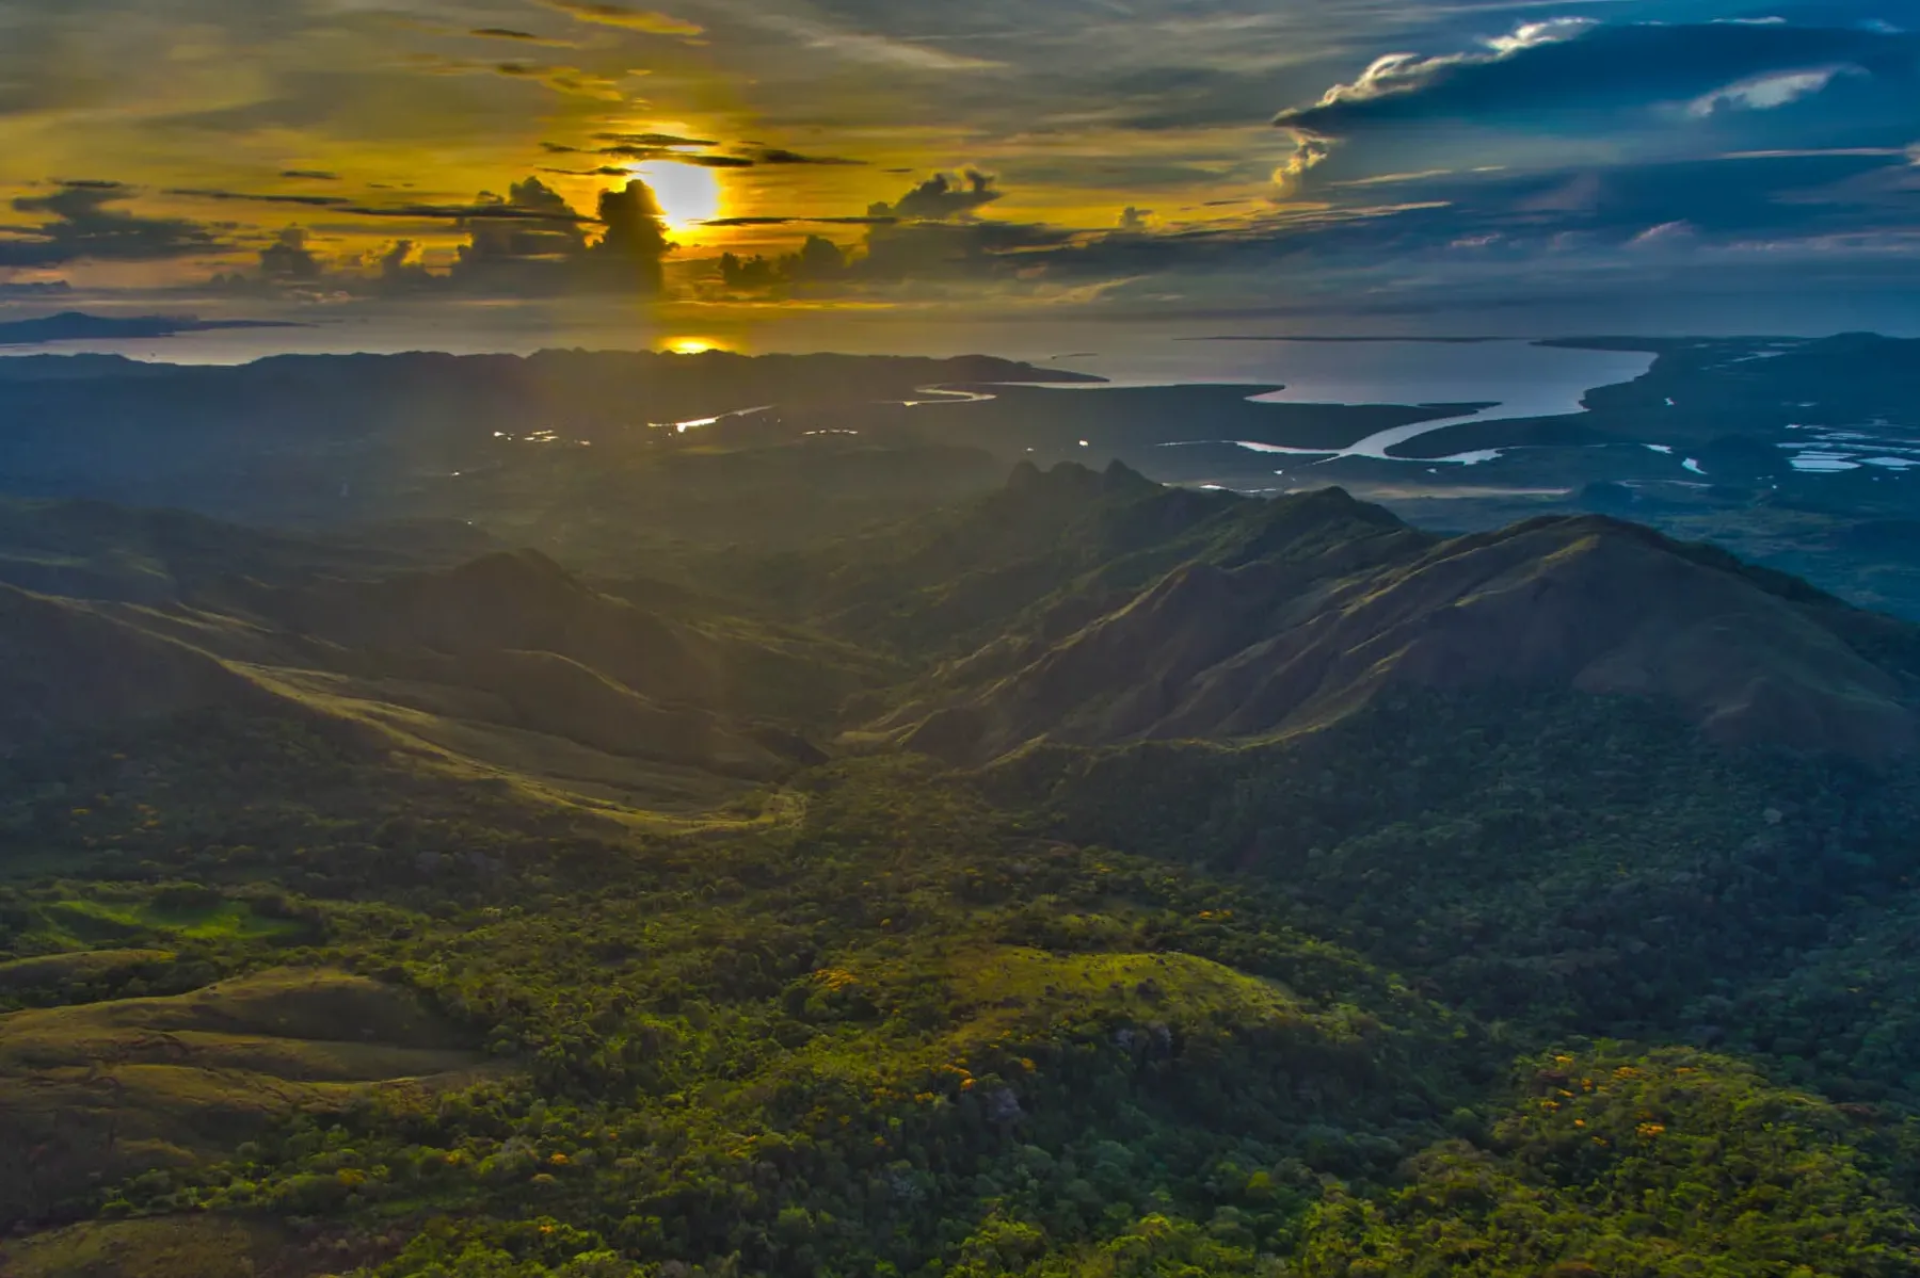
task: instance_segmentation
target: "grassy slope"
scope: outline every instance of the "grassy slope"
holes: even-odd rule
[[[1796,1257],[1819,1272],[1907,1273],[1909,1216],[1880,1135],[1829,1104],[1780,1097],[1738,1064],[1687,1059],[1719,1080],[1710,1104],[1638,1091],[1588,1124],[1665,1124],[1685,1176],[1630,1161],[1556,1171],[1529,1119],[1544,1098],[1531,1071],[1508,1083],[1507,1061],[1598,1023],[1592,1010],[1550,1002],[1498,1028],[1445,1008],[1480,997],[1477,970],[1416,957],[1434,923],[1370,927],[1323,895],[1383,863],[1354,859],[1386,827],[1358,828],[1312,863],[1315,898],[1062,841],[1046,822],[926,766],[881,758],[820,771],[789,791],[782,818],[663,837],[502,796],[486,799],[442,779],[358,771],[343,800],[274,815],[274,786],[296,783],[309,804],[329,793],[316,743],[217,745],[231,772],[179,762],[215,790],[174,791],[167,768],[131,774],[83,822],[41,836],[121,845],[104,864],[131,867],[162,852],[137,803],[229,831],[229,851],[186,861],[221,903],[132,884],[32,906],[32,938],[83,920],[117,920],[121,947],[166,939],[252,971],[289,952],[327,956],[410,983],[510,1068],[436,1100],[368,1081],[425,1071],[447,1040],[364,979],[329,977],[351,993],[283,1026],[288,978],[270,974],[182,999],[122,999],[15,1014],[7,1085],[66,1107],[89,1085],[143,1099],[120,1140],[153,1139],[156,1170],[89,1196],[109,1220],[14,1245],[6,1260],[27,1273],[152,1273],[223,1225],[311,1218],[367,1273],[544,1275],[606,1250],[605,1266],[676,1260],[712,1273],[906,1272],[979,1274],[1272,1273],[1283,1255],[1317,1273],[1427,1252],[1434,1237],[1491,1276],[1580,1263],[1607,1274],[1722,1255]],[[1700,1143],[1725,1128],[1721,1158],[1764,1159],[1780,1129],[1728,1121],[1748,1110],[1792,1122],[1804,1172],[1780,1230],[1736,1228],[1744,1193]],[[263,881],[306,886],[321,945],[234,918]],[[1512,855],[1490,847],[1444,907],[1493,909],[1512,928],[1541,907],[1501,895]],[[1413,792],[1372,815],[1431,824],[1426,860],[1452,856],[1461,832]],[[491,870],[448,880],[421,867],[464,852],[481,826],[492,830]],[[1330,754],[1259,762],[1260,776],[1319,770],[1365,754],[1351,741]],[[1712,775],[1685,751],[1652,760],[1683,791]],[[1726,783],[1695,798],[1703,823],[1747,793]],[[1674,1201],[1642,1222],[1608,1185]],[[1234,793],[1232,780],[1168,771],[1202,798]],[[143,1253],[148,1268],[84,1268],[114,1246]],[[1644,975],[1599,966],[1582,977],[1627,991]],[[1604,1071],[1647,1068],[1636,1048],[1605,1048]],[[342,1020],[374,1029],[376,1043],[326,1041]],[[310,1249],[283,1238],[259,1255],[302,1264]],[[195,1206],[207,1225],[165,1224],[165,1213]],[[1230,827],[1195,822],[1201,854]],[[1381,965],[1387,959],[1421,976],[1418,993]],[[1608,852],[1568,848],[1568,869]],[[322,1104],[285,1117],[288,1097]]]
[[[332,1268],[316,1257],[310,1264],[298,1264],[282,1233],[269,1227],[219,1218],[151,1219],[76,1226],[43,1234],[6,1247],[2,1252],[11,1278],[257,1278],[263,1271],[292,1278]]]
[[[346,973],[287,970],[217,984],[190,994],[17,1012],[0,1019],[0,1141],[8,1152],[0,1167],[0,1215],[33,1217],[48,1213],[94,1184],[217,1156],[290,1113],[338,1110],[377,1085],[445,1085],[476,1065],[458,1033],[438,1023],[407,996]]]
[[[7,1246],[0,1271],[159,1275],[215,1248],[300,1272],[312,1234],[341,1247],[335,1269],[390,1278],[812,1274],[1030,1275],[1415,1273],[1442,1260],[1481,1274],[1914,1273],[1910,1102],[1879,1078],[1920,1056],[1920,1043],[1882,1034],[1874,990],[1836,1008],[1829,987],[1898,943],[1876,901],[1910,901],[1912,780],[1715,752],[1659,716],[1596,700],[1493,703],[1408,696],[1313,737],[1246,748],[1156,746],[1109,752],[1033,751],[977,778],[894,756],[827,765],[743,801],[694,793],[669,817],[609,785],[599,807],[557,800],[551,748],[461,771],[422,753],[374,757],[304,723],[205,717],[5,762],[0,862],[68,871],[0,890],[0,934],[28,1009],[0,1024],[0,1095],[15,1095],[25,1212],[41,1225],[87,1222]],[[1010,615],[1041,636],[1076,593],[1130,589],[1164,569],[1151,527],[1194,515],[1140,493],[1018,588],[936,598],[933,613],[979,626]],[[1779,989],[1791,996],[1768,1024],[1764,1077],[1735,1060],[1660,1048],[1693,1036],[1709,1000],[1757,1010]],[[1275,529],[1203,502],[1177,555],[1255,556]],[[1811,1007],[1871,1039],[1834,1061],[1802,1021]],[[502,1066],[456,1087],[393,1086],[438,1065],[458,1076],[481,1044]],[[88,1181],[109,1134],[147,1157]],[[1786,1078],[1878,1102],[1843,1108],[1780,1088]],[[1756,1189],[1755,1170],[1786,1157],[1797,1179]],[[1640,1046],[1580,1044],[1598,1033],[1632,1036]]]

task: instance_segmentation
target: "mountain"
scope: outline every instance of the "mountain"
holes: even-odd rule
[[[1489,532],[1542,514],[1617,513],[1683,540],[1709,540],[1864,606],[1920,618],[1920,561],[1901,539],[1877,537],[1874,529],[1914,517],[1913,341],[1848,334],[1833,338],[1587,338],[1552,344],[1654,354],[1653,368],[1633,382],[1591,389],[1577,413],[1518,419],[1481,404],[1299,403],[1274,384],[1110,386],[1056,367],[982,358],[928,359],[549,351],[528,357],[432,355],[281,357],[237,367],[168,366],[107,356],[22,355],[0,362],[0,490],[32,498],[86,498],[138,507],[168,507],[301,533],[378,525],[473,527],[500,546],[532,546],[584,572],[695,583],[765,565],[768,556],[831,546],[995,490],[1015,462],[1125,464],[1163,483],[1272,494],[1337,484],[1424,527]],[[1404,438],[1382,457],[1342,452],[1391,432]]]
[[[300,542],[264,538],[223,558],[216,573],[173,539],[174,557],[155,560],[153,602],[57,598],[0,585],[0,649],[6,653],[0,743],[18,749],[41,737],[113,729],[195,713],[231,713],[344,724],[371,747],[400,745],[470,766],[596,794],[611,786],[665,793],[779,776],[816,755],[806,740],[837,702],[873,679],[871,666],[832,646],[731,619],[695,618],[699,604],[668,592],[681,617],[669,618],[593,589],[537,553],[496,553],[449,568],[349,577],[326,575],[344,562],[368,572],[373,561],[328,543],[311,543],[318,561],[299,559]],[[128,529],[200,532],[218,528],[194,517],[118,515]],[[291,566],[285,584],[268,584],[229,569]],[[126,594],[83,574],[55,578],[89,593]],[[173,599],[171,570],[183,571],[192,588]],[[64,506],[41,512],[63,527],[76,510]]]
[[[238,577],[285,583],[325,574],[351,577],[391,573],[409,567],[457,563],[495,548],[490,536],[461,521],[411,521],[349,528],[328,536],[309,536],[241,526],[185,511],[131,508],[94,500],[0,498],[0,582],[46,594],[144,604],[212,600],[225,585]]]
[[[674,580],[596,572],[549,551],[468,545],[456,529],[259,535],[189,517],[60,503],[15,506],[0,524],[0,565],[40,587],[0,586],[0,1272],[31,1277],[764,1278],[833,1272],[996,1278],[1465,1272],[1495,1278],[1683,1272],[1920,1275],[1920,992],[1915,630],[1719,552],[1604,517],[1553,518],[1460,538],[1427,533],[1336,489],[1266,500],[1161,486],[1120,465],[1015,468],[1009,481],[931,512],[770,550],[706,539],[684,547]]]
[[[1920,690],[1920,630],[1844,606],[1792,580],[1750,569],[1726,556],[1605,517],[1545,518],[1494,533],[1447,540],[1418,532],[1336,490],[1266,502],[1167,492],[1116,466],[1103,476],[1075,468],[1018,473],[1009,489],[880,570],[891,604],[831,601],[823,624],[854,630],[979,637],[980,625],[1000,633],[952,654],[911,701],[876,724],[909,747],[977,764],[1038,741],[1097,746],[1144,739],[1253,740],[1326,725],[1393,689],[1568,689],[1587,695],[1642,697],[1670,707],[1716,741],[1838,753],[1879,766],[1914,749]],[[1039,549],[1005,554],[1012,542]]]
[[[123,622],[84,605],[0,586],[0,749],[18,749],[48,736],[217,708],[266,710],[273,700],[254,683],[204,651]]]

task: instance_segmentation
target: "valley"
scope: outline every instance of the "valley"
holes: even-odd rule
[[[1622,1273],[1714,1264],[1884,1274],[1920,1272],[1920,1022],[1907,981],[1920,808],[1920,631],[1771,570],[1604,515],[1570,514],[1449,538],[1335,489],[1265,498],[1159,484],[1126,464],[1028,463],[931,511],[778,544],[688,540],[610,553],[611,508],[575,503],[597,531],[516,549],[514,510],[487,527],[422,512],[378,525],[258,529],[86,500],[14,499],[0,523],[0,1080],[6,1273],[124,1278],[255,1274],[522,1278],[892,1272],[934,1275]],[[810,500],[861,487],[867,459],[841,452]],[[751,508],[754,470],[723,472]]]

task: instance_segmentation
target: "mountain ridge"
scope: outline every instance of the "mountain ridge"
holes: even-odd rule
[[[1055,641],[977,650],[945,666],[930,693],[880,719],[874,727],[911,748],[974,765],[1042,739],[1094,746],[1132,739],[1253,738],[1312,727],[1351,711],[1386,687],[1564,686],[1590,695],[1639,696],[1670,703],[1715,740],[1844,754],[1879,767],[1915,749],[1919,630],[1854,610],[1802,583],[1604,516],[1546,517],[1496,532],[1445,540],[1412,531],[1378,507],[1358,516],[1373,535],[1323,547],[1315,541],[1336,514],[1367,508],[1334,491],[1273,503],[1271,532],[1230,550],[1219,546],[1160,575],[1147,587],[1074,613],[1072,590],[1055,612],[1074,616],[1079,629]]]

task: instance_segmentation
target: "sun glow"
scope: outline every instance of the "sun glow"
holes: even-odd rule
[[[725,339],[701,336],[674,337],[661,344],[660,349],[669,353],[684,355],[696,355],[714,351],[731,352],[735,350],[734,345]]]
[[[725,195],[718,173],[710,168],[670,161],[650,161],[634,166],[631,171],[654,191],[669,229],[675,232],[685,232],[721,215]]]

